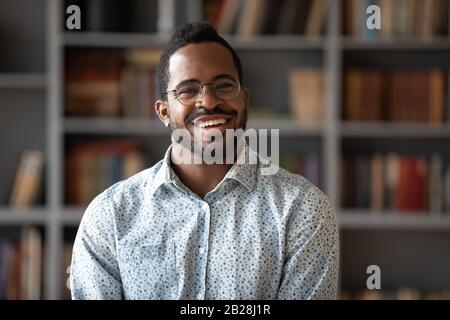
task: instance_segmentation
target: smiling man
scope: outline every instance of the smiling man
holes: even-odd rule
[[[321,191],[302,176],[292,174],[281,168],[271,175],[262,175],[263,161],[251,162],[238,160],[257,154],[251,148],[233,148],[235,163],[206,163],[201,156],[212,143],[224,148],[231,142],[227,139],[229,132],[246,127],[249,92],[243,85],[243,75],[240,61],[234,50],[208,23],[191,23],[183,26],[175,32],[161,58],[157,71],[159,99],[154,106],[161,121],[175,132],[181,130],[184,134],[184,140],[172,135],[172,144],[160,162],[130,178],[114,185],[95,198],[85,212],[75,240],[71,270],[71,290],[73,299],[335,299],[337,294],[339,248],[338,231],[334,211],[327,198]],[[180,152],[200,157],[200,162],[182,161]]]

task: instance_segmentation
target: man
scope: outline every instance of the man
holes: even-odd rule
[[[325,195],[302,176],[292,174],[281,168],[273,175],[261,175],[262,163],[194,163],[183,161],[175,146],[182,144],[185,152],[195,153],[189,146],[199,145],[202,152],[214,141],[207,138],[214,129],[224,134],[226,129],[245,128],[249,98],[248,90],[242,86],[242,70],[239,58],[229,45],[208,23],[191,23],[183,26],[175,32],[161,58],[157,71],[157,80],[160,99],[154,105],[160,120],[172,129],[183,130],[193,137],[190,144],[174,139],[163,160],[127,180],[117,183],[95,198],[84,214],[74,245],[71,270],[71,289],[73,299],[335,299],[337,294],[339,246],[337,226],[333,209]],[[245,147],[242,152],[236,149],[235,159],[251,152]]]

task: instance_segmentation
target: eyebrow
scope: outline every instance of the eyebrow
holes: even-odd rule
[[[212,80],[212,82],[213,82],[220,79],[229,79],[235,81],[237,80],[231,75],[229,74],[218,74],[220,75],[216,75]],[[197,79],[193,78],[189,79],[187,79],[182,81],[178,84],[176,85],[176,89],[177,88],[182,85],[189,83],[201,83],[201,81]]]

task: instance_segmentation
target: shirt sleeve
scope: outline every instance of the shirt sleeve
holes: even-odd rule
[[[277,297],[279,299],[337,299],[339,260],[339,243],[338,228],[334,211],[327,197],[316,187],[312,186],[306,193],[300,203],[294,204],[287,224],[286,247],[285,261],[282,278]]]
[[[74,300],[122,299],[123,295],[121,280],[116,254],[114,223],[111,213],[112,203],[112,199],[107,197],[103,193],[93,200],[87,209],[83,217],[77,233],[73,249],[70,276],[71,295]]]

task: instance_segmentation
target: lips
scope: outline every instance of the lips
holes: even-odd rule
[[[195,126],[204,129],[216,127],[226,125],[224,124],[228,123],[231,118],[231,116],[225,115],[219,114],[221,115],[215,115],[201,116],[193,120],[192,123]]]

